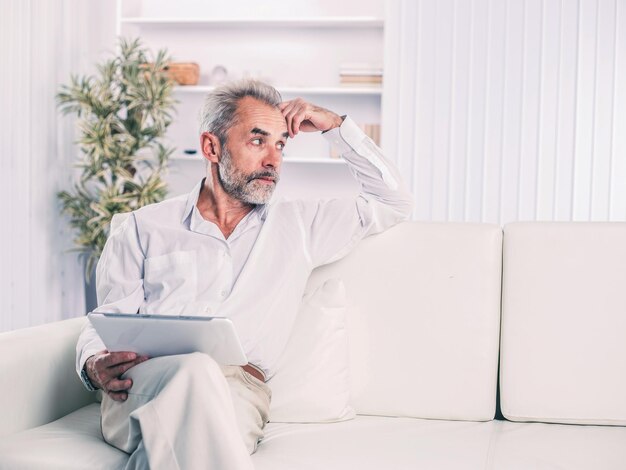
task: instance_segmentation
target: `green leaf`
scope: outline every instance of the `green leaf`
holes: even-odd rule
[[[80,136],[77,141],[81,153],[74,166],[81,169],[81,176],[71,189],[60,191],[57,195],[63,213],[69,216],[69,224],[75,231],[76,250],[85,253],[87,257],[85,274],[88,280],[106,243],[113,214],[127,212],[164,199],[168,192],[162,177],[167,168],[168,159],[175,149],[164,146],[163,139],[174,114],[176,101],[172,98],[173,86],[164,69],[170,59],[166,50],[160,50],[154,55],[142,45],[139,39],[121,38],[118,54],[96,65],[95,76],[71,76],[68,84],[60,87],[55,99],[62,114],[76,114]]]

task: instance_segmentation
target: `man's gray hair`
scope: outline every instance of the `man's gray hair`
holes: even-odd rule
[[[256,99],[271,106],[278,107],[282,100],[280,93],[273,87],[257,80],[243,79],[225,84],[218,87],[208,94],[201,111],[200,120],[200,133],[209,132],[217,136],[221,145],[225,144],[228,129],[235,124],[238,105],[239,100],[248,96]]]

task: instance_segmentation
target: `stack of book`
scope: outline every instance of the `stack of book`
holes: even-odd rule
[[[340,66],[340,82],[342,85],[361,86],[379,86],[382,84],[383,70],[380,65],[372,64],[344,64]]]

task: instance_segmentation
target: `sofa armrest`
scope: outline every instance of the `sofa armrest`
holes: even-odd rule
[[[0,437],[50,422],[94,401],[95,393],[86,392],[75,371],[75,349],[78,336],[86,318],[82,317],[24,329],[16,330],[0,334],[0,376],[3,382],[0,391]]]

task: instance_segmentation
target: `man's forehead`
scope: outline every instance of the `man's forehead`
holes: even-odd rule
[[[286,122],[284,117],[279,109],[256,99],[249,97],[245,97],[240,101],[237,112],[239,123],[244,126],[247,133],[256,133],[264,135],[276,134],[281,135],[288,134]]]

